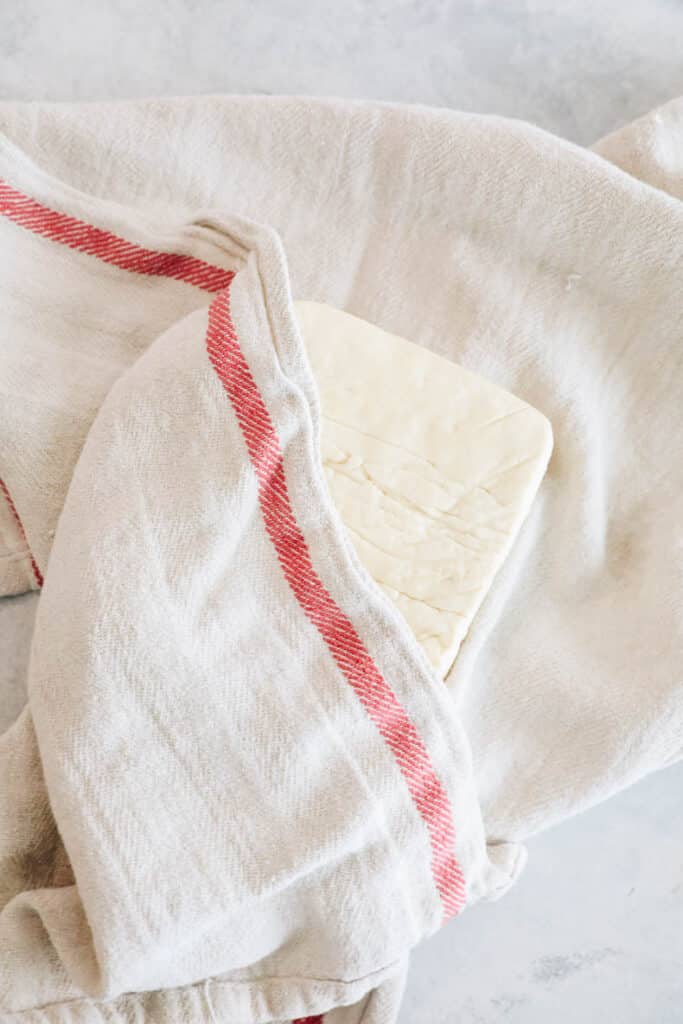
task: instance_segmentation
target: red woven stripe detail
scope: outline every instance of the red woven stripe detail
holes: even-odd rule
[[[0,181],[0,213],[28,230],[131,272],[177,279],[218,295],[210,307],[207,346],[209,357],[235,410],[258,481],[260,502],[265,524],[286,578],[302,609],[319,631],[339,667],[395,757],[416,806],[428,829],[432,851],[432,869],[446,917],[457,913],[465,903],[465,882],[454,852],[455,830],[448,797],[432,766],[426,749],[409,716],[379,672],[351,623],[329,595],[313,567],[308,549],[291,507],[278,438],[236,336],[230,316],[229,287],[235,273],[212,266],[194,257],[150,250],[43,205]],[[23,533],[17,512],[3,484],[3,490]],[[42,575],[32,558],[35,577],[42,586]]]
[[[0,490],[4,496],[8,504],[22,536],[28,547],[25,531],[17,510],[9,491],[4,481],[0,478]],[[34,578],[39,588],[43,586],[43,577],[37,564],[29,549],[30,560]]]
[[[214,266],[192,256],[152,250],[126,240],[108,231],[96,227],[69,215],[56,211],[23,194],[0,179],[0,213],[21,227],[80,252],[93,256],[120,269],[139,274],[180,280],[210,293],[215,293],[228,286],[235,272]]]
[[[403,775],[412,798],[427,827],[431,843],[433,875],[447,918],[461,910],[465,901],[465,882],[454,852],[455,830],[448,795],[434,770],[423,742],[407,713],[375,665],[353,625],[327,591],[313,566],[305,539],[297,523],[290,501],[279,439],[241,348],[230,315],[229,292],[228,288],[216,297],[210,307],[206,342],[209,358],[229,398],[242,431],[258,483],[260,505],[266,528],[288,583],[299,604],[325,641],[334,659],[392,753]]]

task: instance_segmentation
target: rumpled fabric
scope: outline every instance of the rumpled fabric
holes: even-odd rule
[[[28,675],[29,705],[0,742],[0,1020],[9,1022],[270,1021],[382,1024],[395,1020],[410,948],[472,902],[502,895],[524,864],[524,839],[680,758],[683,736],[682,658],[683,330],[683,108],[678,100],[586,151],[519,122],[419,108],[300,99],[204,98],[87,105],[2,105],[0,255],[3,328],[0,361],[0,577],[4,594],[41,587]],[[401,617],[358,564],[324,485],[318,449],[318,401],[292,308],[292,298],[328,302],[450,357],[529,401],[551,419],[556,443],[547,476],[523,532],[474,622],[445,686],[434,676]]]

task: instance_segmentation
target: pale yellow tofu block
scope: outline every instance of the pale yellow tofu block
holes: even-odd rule
[[[318,303],[296,302],[295,310],[319,392],[322,416],[322,457],[330,492],[362,563],[400,610],[439,675],[447,675],[474,616],[525,519],[547,467],[552,448],[552,432],[548,419],[525,402],[447,359],[340,310]]]

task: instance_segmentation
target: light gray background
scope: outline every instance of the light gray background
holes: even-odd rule
[[[580,0],[558,3],[482,0],[324,0],[307,3],[278,0],[232,3],[221,0],[117,0],[85,3],[74,0],[0,0],[0,97],[10,99],[87,99],[210,92],[304,93],[420,102],[524,118],[584,145],[683,91],[683,0]],[[517,887],[500,904],[478,907],[417,950],[400,1024],[589,1024],[607,1018],[625,1024],[681,1024],[683,1014],[683,766],[648,779],[625,794],[531,842],[529,865]],[[0,729],[18,714],[36,597],[0,601]]]

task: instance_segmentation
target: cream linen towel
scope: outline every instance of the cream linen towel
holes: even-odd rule
[[[86,191],[160,214],[167,223],[208,205],[273,225],[284,242],[294,296],[336,305],[450,357],[530,402],[549,416],[555,435],[555,457],[531,518],[461,650],[450,684],[471,737],[480,794],[489,836],[522,838],[597,802],[681,755],[682,558],[681,551],[682,434],[681,334],[683,101],[676,100],[597,146],[623,167],[520,122],[433,109],[310,99],[205,97],[87,105],[16,104],[0,106],[0,126],[51,173]]]
[[[324,101],[205,98],[93,106],[6,106],[0,116],[5,131],[40,164],[78,189],[137,209],[133,215],[56,187],[8,149],[10,165],[37,202],[100,225],[143,250],[181,253],[237,274],[230,288],[236,332],[283,448],[290,504],[321,580],[415,726],[441,788],[456,801],[457,857],[472,896],[494,893],[514,875],[514,841],[586,807],[680,757],[683,737],[681,495],[683,491],[681,105],[677,102],[587,152],[520,123],[438,111]],[[242,508],[253,508],[246,534],[262,537],[260,584],[269,595],[277,566],[282,599],[296,621],[259,629],[258,659],[281,654],[282,690],[313,687],[310,658],[341,692],[350,751],[363,744],[360,778],[372,806],[402,804],[381,818],[388,837],[399,820],[411,900],[440,892],[427,870],[434,858],[428,825],[416,809],[404,774],[322,640],[300,642],[302,617],[313,627],[262,531],[251,460],[229,488],[213,445],[247,443],[236,413],[216,424],[220,382],[207,371],[206,305],[197,309],[196,289],[148,275],[144,321],[152,330],[135,333],[137,283],[109,300],[97,258],[100,235],[80,236],[78,289],[58,271],[40,271],[49,229],[37,234],[26,219],[5,228],[33,238],[33,249],[15,271],[15,248],[1,252],[14,301],[25,299],[2,343],[15,375],[3,398],[2,475],[15,509],[5,500],[4,543],[13,560],[7,590],[45,574],[30,674],[30,709],[2,742],[9,786],[2,812],[4,927],[27,944],[5,971],[11,979],[30,962],[32,1003],[71,999],[79,983],[100,996],[128,987],[187,983],[194,969],[215,971],[213,933],[233,896],[211,893],[217,916],[208,920],[205,888],[180,888],[187,865],[212,872],[214,820],[224,828],[234,806],[226,799],[216,819],[212,794],[233,779],[244,737],[223,691],[188,688],[224,672],[234,685],[233,635],[219,637],[219,656],[210,654],[221,605],[193,618],[168,608],[242,598],[242,581],[228,571],[229,588],[205,586],[241,551]],[[308,384],[280,410],[266,364],[273,359],[288,382],[296,330],[263,311],[290,306],[282,261],[257,254],[279,248],[269,231],[253,237],[235,214],[272,225],[284,243],[294,296],[334,304],[458,360],[543,409],[554,426],[555,454],[531,519],[463,645],[448,685],[472,749],[489,856],[483,843],[464,736],[398,621],[351,558],[333,513],[301,469],[314,473],[315,398]],[[325,807],[308,843],[291,824],[276,852],[289,866],[282,888],[307,915],[305,927],[273,914],[275,975],[287,963],[336,963],[320,991],[286,988],[291,1003],[216,1004],[215,990],[235,1000],[242,978],[108,1005],[64,1002],[71,1014],[179,1019],[184,999],[200,1019],[286,1018],[356,1001],[343,1015],[394,1014],[407,949],[439,917],[436,905],[408,927],[379,860],[366,823],[355,834],[345,798],[332,774],[320,789]],[[334,916],[311,909],[311,871],[349,867],[329,851],[354,847],[370,858],[364,888]],[[156,794],[154,816],[130,811],[126,832],[104,828],[81,844],[102,809],[119,821],[117,797],[146,762],[136,737],[174,764],[173,804],[164,767],[140,781]],[[77,350],[78,379],[55,376],[39,343],[53,328],[55,315]],[[246,986],[263,947],[246,943],[225,942],[216,955],[222,969],[245,972]],[[207,820],[166,828],[207,787]],[[230,893],[271,896],[230,860]],[[278,831],[269,806],[256,820],[253,806],[234,834],[263,825],[265,842]],[[377,937],[351,918],[368,905],[383,917]],[[178,428],[199,395],[205,430]],[[108,682],[123,679],[136,692],[133,714]],[[172,931],[185,912],[207,929],[183,930],[189,951]],[[203,711],[169,730],[169,717],[197,700]],[[195,477],[208,482],[213,499],[188,504]],[[167,223],[194,222],[189,234],[148,225],[151,214]],[[56,526],[87,423],[96,417]],[[246,895],[238,907],[257,933],[261,920]],[[212,532],[229,515],[228,552]],[[148,868],[141,876],[125,858],[132,849]],[[135,460],[157,442],[164,458]],[[181,703],[163,704],[168,684]],[[269,764],[265,792],[279,772]],[[282,768],[282,784],[300,785]],[[232,954],[255,958],[236,966]]]

